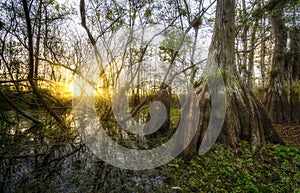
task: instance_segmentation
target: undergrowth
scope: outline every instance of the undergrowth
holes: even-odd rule
[[[261,149],[250,149],[246,143],[242,143],[236,150],[221,144],[215,144],[209,152],[203,156],[196,156],[188,163],[179,158],[168,164],[171,175],[168,183],[162,186],[162,192],[296,192],[300,192],[300,147],[277,145],[268,145]]]

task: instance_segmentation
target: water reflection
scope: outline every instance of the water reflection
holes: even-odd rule
[[[35,125],[23,118],[16,116],[15,112],[6,112],[10,119],[15,124],[2,124],[1,129],[0,143],[1,147],[0,154],[0,192],[109,192],[113,191],[118,192],[122,190],[126,192],[139,192],[141,187],[156,191],[163,183],[165,177],[158,175],[153,175],[150,171],[142,172],[123,170],[109,165],[99,160],[86,148],[74,127],[74,122],[72,112],[68,111],[63,111],[59,112],[70,126],[68,130],[62,130],[51,117],[49,114],[43,111],[30,111],[26,112],[42,121],[42,125]],[[126,132],[121,130],[110,122],[110,126],[107,122],[106,132],[115,137],[119,143],[125,143],[133,148],[137,147],[136,136],[133,136]],[[119,155],[118,159],[126,159]],[[152,171],[157,173],[157,170]]]

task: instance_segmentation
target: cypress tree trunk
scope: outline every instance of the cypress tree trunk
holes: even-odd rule
[[[265,144],[267,139],[269,139],[277,142],[281,142],[281,140],[273,129],[271,121],[264,107],[242,81],[238,75],[235,63],[234,42],[235,44],[235,27],[234,23],[235,11],[235,0],[218,0],[217,3],[216,20],[213,37],[209,52],[208,66],[214,65],[221,69],[226,88],[227,104],[227,110],[223,127],[219,139],[220,141],[233,147],[237,146],[241,140],[246,140],[250,142],[251,146],[259,147]],[[211,109],[211,102],[208,94],[216,91],[210,91],[207,84],[201,88],[199,100],[201,111],[199,128],[191,144],[187,147],[183,153],[184,159],[188,160],[196,151],[205,136],[205,140],[209,140],[213,143],[213,136],[206,132],[210,118],[210,116],[219,116],[217,115],[210,115]],[[221,90],[213,94],[218,94]]]
[[[274,34],[275,43],[274,47],[272,64],[271,73],[268,92],[264,100],[267,109],[271,117],[274,122],[291,122],[295,121],[299,122],[300,118],[299,89],[297,89],[297,82],[299,79],[299,48],[300,50],[299,41],[299,29],[295,28],[291,30],[290,37],[290,50],[291,51],[287,52],[287,27],[285,26],[285,22],[283,13],[284,3],[277,5],[271,13],[270,19],[272,26]]]
[[[293,27],[290,33],[291,40],[290,43],[290,50],[288,54],[288,58],[287,62],[291,65],[290,86],[290,94],[291,112],[290,111],[291,118],[290,116],[291,121],[295,121],[299,123],[300,123],[300,99],[299,101],[300,93],[300,81],[299,83],[300,77],[300,28],[296,26],[294,27]]]

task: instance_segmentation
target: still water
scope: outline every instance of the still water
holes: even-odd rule
[[[141,171],[137,171],[125,170],[114,167],[96,158],[84,144],[74,127],[73,112],[64,111],[58,112],[66,121],[69,126],[68,130],[64,130],[56,124],[49,114],[43,111],[30,111],[26,112],[44,122],[40,125],[36,125],[20,116],[14,112],[5,112],[5,116],[11,121],[9,123],[5,122],[2,114],[0,141],[1,148],[0,153],[0,192],[106,192],[155,192],[160,191],[160,189],[168,177],[159,173],[159,168],[151,170]],[[121,130],[114,123],[107,123],[107,132],[117,140],[131,148],[136,148],[138,147],[147,148],[148,144],[145,139],[135,137]]]

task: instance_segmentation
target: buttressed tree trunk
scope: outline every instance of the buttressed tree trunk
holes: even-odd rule
[[[265,100],[266,107],[271,117],[274,122],[282,122],[299,121],[300,118],[299,105],[298,89],[296,89],[299,76],[298,67],[299,63],[299,59],[297,59],[297,54],[299,57],[299,29],[295,34],[295,29],[291,31],[290,35],[291,39],[290,44],[290,50],[291,51],[287,52],[287,38],[288,30],[285,24],[284,15],[283,13],[284,3],[278,3],[270,13],[270,20],[274,34],[274,38],[275,42],[273,53],[273,57],[270,76],[269,89],[266,95]]]
[[[281,140],[273,129],[272,124],[267,112],[264,107],[242,81],[238,75],[235,63],[234,42],[235,44],[235,27],[234,23],[235,13],[235,0],[217,0],[216,21],[212,40],[209,51],[209,54],[213,54],[212,59],[207,61],[212,63],[206,65],[216,65],[221,70],[226,88],[227,108],[223,127],[218,139],[222,142],[236,148],[241,140],[246,140],[250,142],[251,146],[259,147],[265,144],[267,139],[269,139],[277,142],[281,142]],[[209,95],[211,93],[206,82],[206,84],[201,88],[199,100],[201,110],[199,127],[196,134],[193,139],[191,144],[184,150],[183,155],[184,159],[189,160],[193,154],[195,154],[207,130],[210,116],[219,116],[217,115],[210,115],[211,109],[211,103]]]
[[[298,26],[294,26],[296,27],[293,27],[290,33],[291,40],[290,43],[290,49],[287,62],[291,65],[291,73],[292,73],[290,77],[290,92],[291,112],[291,120],[294,121],[300,122],[300,98],[299,100],[300,94],[300,27]]]

